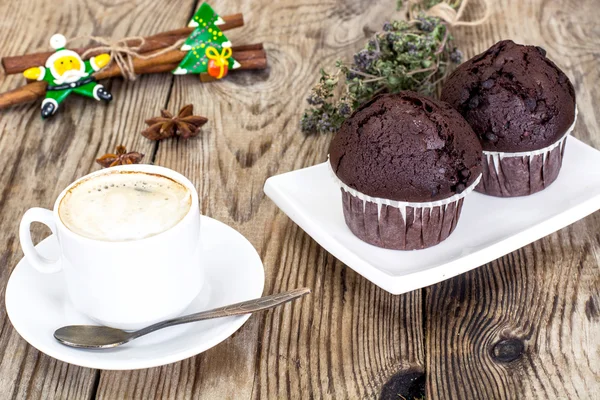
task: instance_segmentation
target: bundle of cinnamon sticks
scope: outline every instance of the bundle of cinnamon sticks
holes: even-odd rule
[[[193,32],[194,28],[187,27],[165,32],[144,38],[144,42],[138,50],[139,54],[143,54],[144,58],[133,57],[134,73],[143,74],[167,72],[174,70],[187,53],[185,51],[173,50],[152,57],[152,53],[157,53],[183,39]],[[11,91],[0,94],[0,110],[15,105],[30,102],[44,96],[47,84],[43,81],[29,83]],[[240,70],[252,70],[265,69],[267,65],[266,53],[261,43],[232,47],[233,56],[241,65]],[[6,74],[15,74],[20,73],[31,67],[43,65],[52,52],[42,52],[19,56],[3,57],[1,62]],[[223,31],[243,26],[244,22],[242,13],[222,17],[226,24],[218,26]],[[95,73],[94,77],[99,80],[124,75],[118,65],[114,64]],[[95,46],[72,49],[81,55]],[[209,77],[201,75],[201,81],[210,81]],[[86,56],[91,57],[98,54],[93,51]],[[126,43],[131,47],[136,43]]]

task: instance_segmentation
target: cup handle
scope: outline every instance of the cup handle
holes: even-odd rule
[[[40,255],[35,248],[31,238],[30,226],[32,222],[39,222],[44,224],[49,227],[54,235],[56,235],[56,227],[53,212],[43,208],[30,208],[23,216],[20,225],[19,233],[21,246],[27,261],[38,271],[44,273],[54,273],[60,271],[62,267],[60,260],[50,260]]]

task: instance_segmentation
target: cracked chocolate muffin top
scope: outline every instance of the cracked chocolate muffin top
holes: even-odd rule
[[[485,52],[474,57],[458,67],[449,77],[444,85],[442,99],[457,109],[466,119],[480,138],[484,151],[519,152],[537,150],[553,144],[564,135],[575,119],[575,93],[572,85],[567,76],[551,61],[545,57],[546,51],[540,47],[518,45],[508,39],[497,43]]]
[[[381,95],[360,107],[342,126],[330,145],[330,161],[333,171],[343,183],[369,196],[399,201],[424,202],[444,199],[463,191],[474,182],[481,173],[482,149],[477,136],[461,115],[449,105],[409,91],[396,94]]]

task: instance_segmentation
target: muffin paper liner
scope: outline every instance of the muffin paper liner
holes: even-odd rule
[[[557,178],[561,167],[567,138],[574,128],[577,118],[578,111],[576,107],[574,122],[564,135],[557,141],[551,145],[541,149],[532,151],[515,153],[483,151],[483,175],[480,183],[475,190],[485,194],[500,197],[513,197],[530,195],[546,188]]]
[[[341,189],[344,215],[346,224],[355,236],[370,244],[387,249],[408,250],[421,249],[433,246],[446,239],[456,227],[461,211],[464,197],[474,190],[481,179],[481,175],[467,188],[462,192],[445,199],[431,202],[404,202],[368,196],[344,184],[336,175],[328,162],[329,168],[332,176]]]

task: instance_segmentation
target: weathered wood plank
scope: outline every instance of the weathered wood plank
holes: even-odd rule
[[[545,398],[592,398],[600,389],[598,378],[600,368],[597,351],[600,347],[599,330],[600,320],[598,311],[600,284],[598,277],[599,245],[597,231],[600,215],[596,213],[585,220],[472,272],[432,287],[427,292],[426,330],[432,339],[427,344],[427,353],[430,357],[427,366],[429,380],[428,395],[432,398]]]
[[[239,332],[222,344],[192,359],[169,366],[143,371],[101,373],[99,397],[109,399],[126,392],[137,398],[185,397],[202,398],[377,398],[384,383],[396,373],[410,369],[422,372],[423,357],[420,291],[397,297],[389,295],[338,262],[276,208],[262,191],[264,181],[271,175],[311,165],[325,160],[330,136],[305,137],[299,132],[298,124],[310,86],[316,81],[319,67],[332,65],[336,57],[349,57],[364,41],[365,35],[378,30],[395,6],[386,1],[300,4],[289,0],[276,2],[261,0],[238,6],[233,1],[219,2],[219,9],[244,12],[245,28],[227,33],[232,42],[253,41],[265,42],[271,68],[264,72],[241,72],[221,82],[199,85],[193,76],[177,77],[168,107],[173,110],[192,101],[197,112],[210,118],[201,138],[187,141],[162,141],[157,152],[156,163],[177,170],[189,177],[200,191],[202,212],[235,227],[251,241],[263,258],[266,270],[266,294],[302,286],[312,287],[313,292],[308,298],[275,310],[253,316]]]
[[[592,399],[600,392],[600,322],[599,313],[600,213],[595,213],[584,220],[478,269],[426,289],[426,346],[427,398],[452,399],[462,398],[495,399]],[[566,72],[575,85],[580,115],[573,135],[598,148],[600,144],[597,104],[600,99],[597,83],[599,75],[597,64],[600,58],[600,32],[597,22],[600,15],[595,1],[579,1],[503,0],[494,2],[494,13],[488,24],[474,29],[461,28],[458,35],[469,57],[484,50],[500,39],[510,38],[520,43],[540,45],[548,51],[548,55]]]
[[[0,150],[4,155],[0,176],[0,225],[11,228],[0,232],[0,303],[11,269],[22,256],[15,230],[22,213],[31,206],[50,206],[61,189],[75,178],[97,168],[92,160],[121,143],[150,155],[157,147],[156,163],[176,169],[193,179],[202,197],[202,212],[236,227],[256,246],[265,262],[267,277],[265,293],[301,286],[311,286],[314,294],[299,302],[254,317],[229,340],[199,356],[164,367],[130,372],[98,372],[57,362],[27,345],[12,328],[0,304],[0,392],[11,398],[89,398],[96,390],[99,398],[377,398],[399,398],[409,383],[422,383],[425,372],[428,398],[590,398],[599,391],[599,309],[600,214],[596,213],[574,225],[470,273],[426,289],[424,300],[419,291],[394,298],[336,261],[278,210],[262,193],[262,185],[268,176],[324,161],[329,137],[302,137],[297,128],[305,97],[320,67],[330,65],[336,57],[347,57],[388,18],[394,5],[390,1],[300,4],[296,2],[260,0],[238,4],[228,0],[215,5],[219,12],[243,12],[248,25],[227,35],[234,41],[265,41],[271,66],[267,72],[242,72],[222,82],[200,85],[195,77],[146,76],[133,83],[111,82],[116,102],[107,108],[86,99],[71,98],[54,121],[40,122],[37,105],[22,106],[3,113],[0,119]],[[470,57],[503,37],[543,46],[575,83],[581,115],[574,135],[600,148],[599,119],[594,107],[600,98],[597,87],[600,40],[599,13],[593,0],[499,0],[494,6],[495,13],[485,26],[457,30],[462,47]],[[191,1],[165,2],[158,14],[154,2],[78,4],[58,11],[39,0],[28,0],[29,6],[15,7],[0,3],[2,19],[0,45],[7,55],[45,48],[48,37],[63,26],[65,35],[110,34],[114,37],[153,33],[182,26],[197,5]],[[174,140],[155,145],[138,135],[146,118],[153,115],[166,103],[172,111],[192,101],[198,113],[211,118],[202,137],[185,142]],[[22,84],[20,76],[0,77],[0,91]],[[26,25],[36,26],[35,34],[22,28]],[[45,232],[35,228],[36,238]]]
[[[129,148],[151,155],[156,145],[137,134],[143,127],[143,119],[153,115],[165,104],[173,78],[169,74],[158,76],[148,76],[131,83],[115,80],[108,84],[116,100],[108,106],[74,95],[69,98],[53,120],[42,121],[39,115],[39,103],[3,111],[0,120],[0,151],[3,157],[0,172],[0,222],[4,228],[0,233],[0,392],[2,398],[57,398],[72,399],[89,398],[95,390],[98,371],[72,366],[55,360],[30,347],[15,331],[7,318],[4,303],[4,292],[11,271],[22,256],[18,241],[18,223],[25,210],[34,206],[51,208],[56,197],[64,187],[78,177],[98,168],[94,161],[96,157],[113,150],[117,144],[124,144]],[[123,2],[70,2],[59,7],[47,2],[30,0],[16,5],[6,2],[0,4],[2,18],[0,44],[3,54],[19,54],[38,49],[47,49],[49,37],[58,31],[69,37],[85,35],[107,35],[116,38],[141,34],[149,34],[186,25],[193,0],[171,1],[160,7],[163,12],[157,13],[153,1]],[[1,75],[0,91],[23,84],[23,78],[19,76],[6,77]],[[37,227],[33,232],[39,240],[48,233]]]

